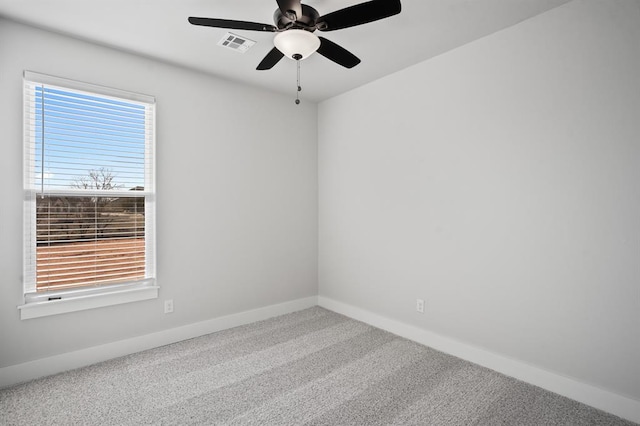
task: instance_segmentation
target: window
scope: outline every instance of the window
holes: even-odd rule
[[[25,71],[24,77],[24,170],[25,214],[24,281],[25,304],[20,307],[22,319],[157,297],[157,288],[155,284],[154,225],[155,210],[154,157],[155,100],[151,97]]]

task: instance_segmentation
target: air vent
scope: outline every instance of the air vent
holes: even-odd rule
[[[256,43],[255,41],[236,35],[232,33],[226,33],[224,37],[218,42],[218,45],[238,52],[244,53]]]

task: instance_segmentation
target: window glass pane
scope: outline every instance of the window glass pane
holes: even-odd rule
[[[37,247],[36,251],[37,263],[36,273],[37,290],[55,290],[80,286],[122,282],[145,278],[145,228],[144,197],[90,197],[46,196],[37,198]]]
[[[94,190],[127,189],[145,186],[145,139],[147,127],[144,105],[41,86],[36,86],[33,94],[34,108],[32,112],[34,125],[35,149],[34,156],[35,184],[40,190],[63,189],[73,188]],[[105,186],[101,186],[102,181],[90,179],[89,174],[107,171],[112,179]]]

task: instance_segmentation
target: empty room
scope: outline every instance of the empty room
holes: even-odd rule
[[[0,0],[0,425],[142,424],[363,425],[628,425],[640,423],[640,0],[183,0]]]

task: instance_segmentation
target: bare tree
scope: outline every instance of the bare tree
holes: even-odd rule
[[[103,196],[97,197],[94,196],[90,197],[76,198],[76,226],[80,227],[80,232],[83,233],[87,230],[99,234],[103,234],[105,230],[113,221],[109,210],[109,206],[119,199]],[[122,189],[123,185],[114,183],[115,176],[111,170],[102,166],[99,170],[93,169],[89,170],[86,176],[82,176],[75,179],[71,186],[72,188],[104,191]]]
[[[71,185],[73,188],[82,189],[105,190],[113,190],[120,189],[124,186],[114,183],[115,176],[110,169],[102,167],[97,170],[93,169],[89,170],[87,176],[77,177]]]

